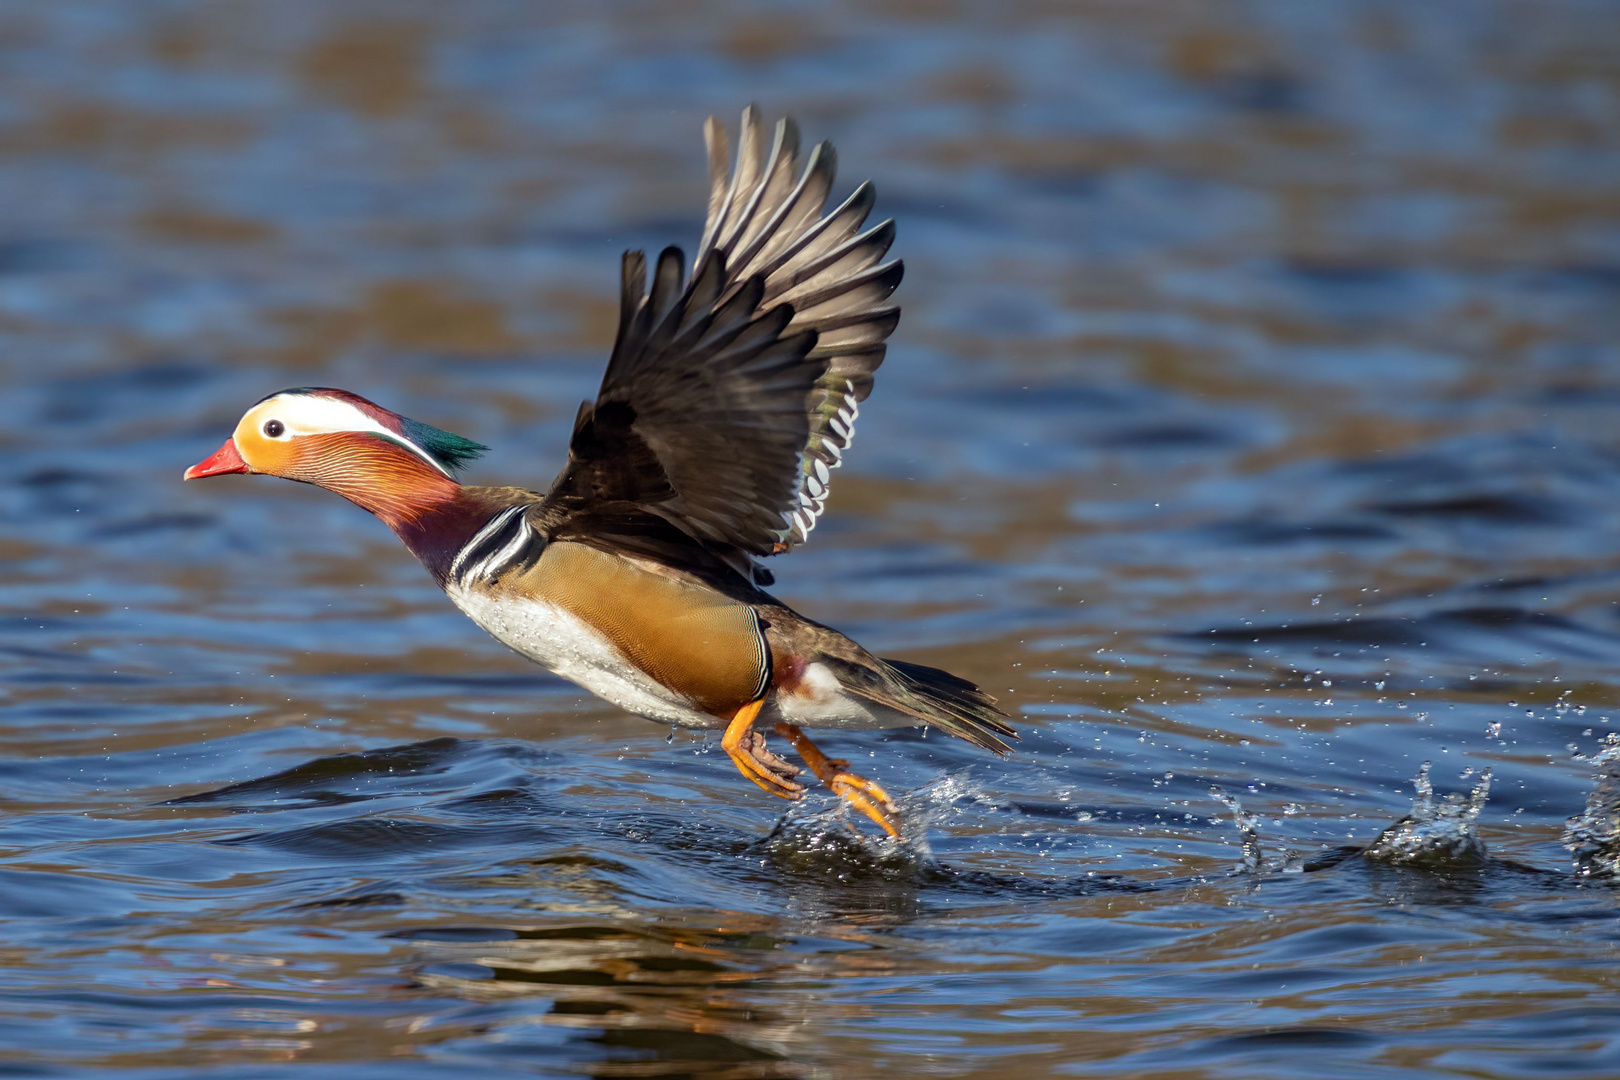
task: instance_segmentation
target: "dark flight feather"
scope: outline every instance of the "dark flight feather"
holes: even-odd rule
[[[902,279],[902,263],[882,263],[895,234],[892,221],[860,232],[873,203],[872,186],[864,183],[831,214],[823,214],[837,162],[830,144],[819,144],[801,170],[798,130],[791,120],[780,121],[768,148],[759,111],[745,110],[734,168],[725,131],[713,117],[705,127],[711,177],[707,220],[689,278],[679,248],[664,249],[647,284],[647,258],[640,252],[625,253],[618,334],[597,400],[582,407],[567,465],[547,496],[542,514],[554,534],[578,532],[576,519],[600,518],[604,502],[616,504],[610,518],[638,509],[668,521],[747,575],[752,558],[778,553],[804,540],[824,508],[829,475],[850,443],[859,403],[868,394],[899,312],[885,301]]]

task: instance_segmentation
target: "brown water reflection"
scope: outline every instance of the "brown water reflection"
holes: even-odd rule
[[[110,3],[0,4],[0,709],[0,1068],[30,1075],[417,1077],[480,1074],[635,1076],[1617,1076],[1613,890],[1572,875],[1560,834],[1593,785],[1590,761],[1620,704],[1620,448],[1612,418],[1620,399],[1620,15],[1611,3],[847,5]],[[187,491],[177,478],[255,398],[290,384],[342,385],[493,446],[479,480],[542,485],[556,470],[576,403],[592,392],[614,330],[618,252],[696,240],[703,181],[698,124],[754,100],[838,144],[846,189],[869,175],[899,227],[905,317],[816,541],[776,568],[783,597],[887,653],[956,669],[1004,694],[1027,737],[1005,763],[915,732],[842,744],[932,823],[926,847],[888,853],[851,841],[825,802],[780,819],[711,746],[623,715],[511,657],[450,609],[382,527],[322,492],[250,480]],[[1432,873],[1345,855],[1412,808],[1410,780],[1426,759],[1441,793],[1496,779],[1478,830],[1491,861]],[[1258,819],[1261,873],[1239,874],[1239,833],[1214,784]]]

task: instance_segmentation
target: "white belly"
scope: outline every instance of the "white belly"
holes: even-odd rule
[[[660,722],[693,728],[723,727],[723,720],[696,710],[630,663],[612,643],[590,626],[561,608],[528,598],[502,598],[452,585],[446,591],[452,602],[488,633],[515,651],[626,711]]]

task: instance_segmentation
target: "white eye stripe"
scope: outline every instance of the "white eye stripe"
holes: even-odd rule
[[[346,432],[360,432],[380,435],[411,451],[445,475],[450,476],[449,470],[424,450],[383,425],[349,402],[334,398],[308,395],[278,395],[265,401],[255,410],[264,415],[259,427],[273,419],[281,422],[285,429],[281,436],[266,436],[277,438]]]

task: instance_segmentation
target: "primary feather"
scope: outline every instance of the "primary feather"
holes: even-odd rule
[[[705,129],[712,175],[708,216],[690,277],[680,249],[665,248],[649,276],[643,252],[625,253],[618,336],[597,400],[581,407],[565,468],[547,497],[547,518],[565,529],[568,516],[597,517],[612,508],[645,510],[668,521],[746,572],[751,559],[784,551],[806,538],[824,509],[830,477],[851,442],[859,404],[867,395],[899,310],[886,302],[904,273],[900,261],[881,262],[895,236],[892,221],[861,231],[874,199],[871,184],[863,184],[833,212],[824,214],[836,160],[830,144],[818,144],[800,168],[798,128],[789,119],[779,122],[768,150],[758,109],[746,109],[734,166],[724,129],[712,118]]]

